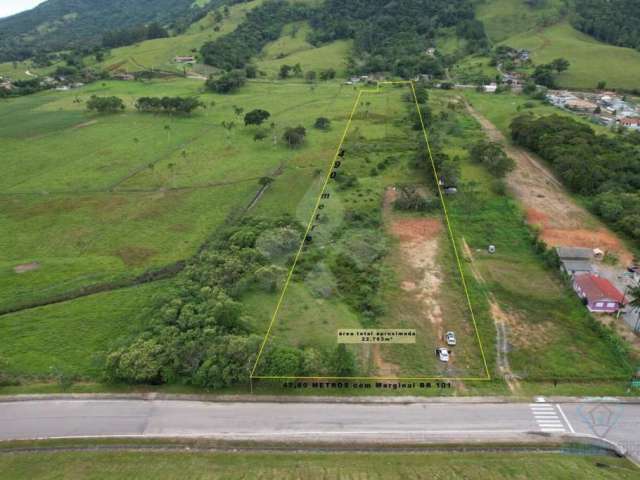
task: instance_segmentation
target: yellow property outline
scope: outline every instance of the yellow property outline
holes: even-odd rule
[[[425,381],[490,381],[491,377],[479,332],[466,281],[443,194],[439,181],[439,177],[431,149],[428,135],[416,93],[414,81],[386,81],[377,83],[376,89],[370,90],[363,89],[359,90],[343,134],[329,168],[301,243],[288,274],[280,296],[250,375],[250,380],[365,380]],[[363,93],[380,93],[380,85],[389,85],[398,84],[409,85],[415,102],[434,175],[449,235],[459,271],[481,354],[486,377],[342,377],[320,376],[259,376],[255,374],[279,312],[295,269],[305,246],[306,239],[310,232],[322,200],[322,196],[326,189],[337,161]]]

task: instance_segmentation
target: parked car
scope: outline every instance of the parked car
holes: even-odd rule
[[[450,331],[446,333],[445,338],[448,346],[455,346],[457,343],[455,335],[455,333],[451,331]]]
[[[449,362],[449,352],[446,348],[442,347],[440,347],[436,349],[436,355],[441,362]]]

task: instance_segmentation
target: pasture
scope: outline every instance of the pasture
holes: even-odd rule
[[[97,83],[72,92],[48,92],[0,103],[0,137],[5,148],[5,167],[8,173],[0,181],[1,227],[5,234],[0,242],[0,306],[5,309],[43,300],[90,285],[125,279],[190,257],[209,236],[232,214],[238,214],[249,206],[260,187],[260,177],[273,177],[274,183],[252,208],[257,212],[276,215],[290,208],[281,195],[290,200],[292,191],[306,192],[314,181],[316,169],[323,168],[334,149],[354,95],[353,90],[334,83],[310,86],[290,84],[251,83],[234,95],[222,96],[203,92],[201,81],[183,79],[170,81]],[[1,353],[18,373],[46,375],[52,360],[61,356],[55,352],[57,343],[46,344],[51,333],[50,318],[63,329],[65,322],[84,321],[88,329],[127,327],[127,322],[109,324],[113,303],[90,299],[76,300],[0,318],[0,327],[11,330],[12,342]],[[137,97],[197,94],[207,107],[190,117],[139,114],[131,107]],[[106,350],[96,344],[110,335],[96,335],[96,341],[88,344],[82,330],[71,328],[65,332],[65,344],[82,345],[77,356],[67,356],[66,370],[83,374],[91,374],[89,350]],[[127,112],[114,115],[88,114],[83,103],[93,95],[116,95],[126,100]],[[301,125],[309,130],[304,148],[291,150],[280,139],[286,127]],[[241,110],[246,112],[259,107],[272,113],[264,127],[244,127]],[[134,312],[139,308],[131,302],[144,300],[145,289],[125,289],[117,293],[122,313],[129,304]],[[317,117],[329,116],[336,127],[325,133],[311,128]],[[39,362],[14,361],[25,350],[34,358],[40,357]],[[92,302],[93,314],[81,318],[86,301]],[[258,142],[253,137],[258,130],[266,130],[267,138]],[[223,121],[235,124],[231,129],[222,128]]]

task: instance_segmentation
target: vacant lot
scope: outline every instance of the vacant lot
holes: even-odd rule
[[[353,479],[441,479],[524,480],[544,478],[550,480],[573,478],[628,480],[638,478],[638,469],[626,460],[612,457],[543,453],[524,454],[502,453],[409,454],[393,453],[310,453],[304,454],[262,453],[113,452],[62,452],[58,453],[38,453],[0,454],[0,466],[5,480],[20,480],[26,478],[37,480],[50,480],[63,478],[67,480],[119,480],[128,478],[169,480],[189,478],[201,480],[214,479],[278,480]]]
[[[402,99],[408,89],[385,86],[380,94],[366,93],[361,97],[343,146],[345,153],[337,180],[331,180],[325,192],[331,196],[323,202],[317,227],[313,229],[313,243],[304,249],[274,322],[267,345],[292,345],[327,350],[335,347],[337,330],[341,328],[412,328],[417,330],[417,342],[411,345],[348,345],[357,360],[358,370],[354,376],[394,377],[486,377],[480,350],[470,316],[456,263],[440,212],[410,214],[394,211],[394,185],[416,185],[433,198],[434,179],[431,170],[416,168],[414,132],[406,118],[408,107],[416,108]],[[434,349],[443,345],[443,335],[448,330],[456,331],[460,340],[451,363],[445,366],[435,358]],[[295,211],[300,221],[306,226],[322,186],[322,176]],[[251,299],[253,304],[261,307],[260,317],[266,330],[278,300],[262,296]]]

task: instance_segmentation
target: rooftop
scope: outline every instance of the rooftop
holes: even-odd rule
[[[615,301],[621,304],[626,303],[625,296],[612,284],[607,280],[594,274],[584,273],[575,276],[575,282],[590,301],[607,300]]]

